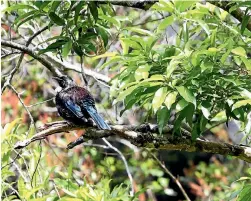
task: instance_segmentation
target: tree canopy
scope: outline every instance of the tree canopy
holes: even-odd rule
[[[6,105],[3,110],[4,124],[2,143],[3,176],[5,180],[13,174],[6,168],[13,165],[17,159],[30,163],[26,169],[32,165],[31,178],[23,175],[23,180],[18,180],[18,188],[5,182],[3,193],[10,189],[17,196],[25,200],[38,200],[44,196],[45,192],[53,192],[47,184],[34,185],[34,179],[45,178],[49,170],[45,171],[42,176],[36,173],[44,153],[41,142],[38,147],[28,147],[32,142],[46,139],[50,147],[49,136],[58,133],[77,132],[79,139],[69,144],[67,148],[72,148],[81,143],[108,137],[127,146],[134,151],[140,149],[143,156],[151,154],[150,150],[181,150],[191,152],[211,153],[226,156],[232,156],[247,162],[251,163],[251,149],[248,137],[251,133],[251,43],[250,2],[231,1],[227,2],[177,1],[141,1],[137,2],[117,1],[68,1],[5,1],[2,18],[2,70],[4,75],[2,79],[2,97],[15,96],[21,104],[20,108],[9,102],[16,116],[12,116]],[[93,186],[88,180],[95,182],[99,179],[86,178],[81,186],[73,181],[73,172],[77,165],[77,157],[72,158],[68,171],[61,170],[60,176],[52,182],[62,190],[62,199],[97,200],[146,200],[151,198],[141,198],[146,188],[150,188],[147,182],[138,183],[133,177],[136,173],[130,170],[140,162],[133,160],[129,165],[122,152],[108,141],[104,139],[105,145],[101,145],[112,150],[121,158],[128,176],[127,187],[123,185],[121,179],[112,184],[117,187],[111,188],[110,179],[105,178]],[[65,75],[72,76],[77,83],[89,89],[94,95],[99,109],[107,118],[112,129],[111,131],[101,131],[94,127],[86,126],[71,126],[62,122],[56,123],[57,117],[52,100],[54,96],[51,77]],[[238,132],[242,132],[242,140],[206,139],[218,128],[223,125],[227,127],[234,122],[238,127]],[[156,164],[142,162],[142,166],[155,169],[153,176],[168,174],[176,183],[184,199],[191,200],[179,182],[153,154],[152,157]],[[238,200],[245,200],[251,184],[239,187]],[[33,112],[32,108],[48,103],[49,109],[41,115],[42,109]],[[160,189],[166,188],[168,182],[161,177],[158,183]],[[55,188],[53,201],[59,199],[61,194]],[[111,156],[108,160],[118,169],[118,165]],[[29,183],[32,191],[28,193],[23,188]],[[32,151],[32,157],[28,158],[23,150]],[[103,164],[99,178],[104,172],[107,164]],[[98,157],[98,153],[91,153],[92,157]],[[218,195],[220,199],[227,199],[222,195]],[[23,112],[29,114],[24,119]],[[145,170],[145,175],[152,174]],[[19,79],[20,74],[25,80]],[[26,91],[22,95],[21,90]],[[52,114],[49,119],[48,113]]]

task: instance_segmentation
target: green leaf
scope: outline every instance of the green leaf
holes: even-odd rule
[[[96,22],[98,18],[98,9],[97,5],[95,1],[90,1],[89,4],[89,6],[88,6],[93,17],[95,21]]]
[[[245,49],[242,47],[238,47],[231,50],[231,52],[235,54],[246,58],[247,57]]]
[[[208,119],[203,116],[205,115],[201,115],[200,118],[200,133],[204,132],[207,124],[208,123]]]
[[[119,20],[116,19],[116,18],[108,16],[103,15],[99,17],[101,18],[108,21],[111,25],[115,25],[118,29],[122,26],[121,25],[119,21]]]
[[[101,70],[108,66],[108,65],[112,65],[110,64],[117,62],[121,62],[122,58],[119,56],[114,56],[112,57],[111,57],[109,61],[106,62],[101,66],[98,68]]]
[[[176,97],[178,93],[174,91],[175,92],[168,93],[168,95],[166,97],[164,102],[168,109],[169,110],[170,110],[173,103],[175,103],[176,99]]]
[[[24,19],[34,14],[40,12],[36,10],[33,10],[31,11],[19,16],[19,17],[15,19],[14,24],[17,24],[23,21],[24,20],[26,20]]]
[[[74,42],[72,46],[73,49],[75,53],[79,56],[83,56],[83,52],[81,47],[75,42]]]
[[[201,105],[201,110],[205,118],[209,119],[210,113],[210,109]]]
[[[231,51],[231,49],[228,49],[222,56],[220,60],[222,64],[224,64]]]
[[[176,88],[181,96],[188,102],[189,102],[193,103],[196,108],[196,100],[194,96],[190,90],[183,86],[177,86]]]
[[[237,201],[251,201],[251,195],[250,197],[251,188],[251,184],[248,184],[244,185],[244,186],[237,199]]]
[[[56,24],[60,26],[66,25],[65,24],[65,23],[64,19],[60,18],[58,15],[53,12],[50,12],[49,15],[50,19]]]
[[[246,57],[241,57],[241,59],[245,65],[247,70],[251,71],[251,63],[250,59],[244,58]]]
[[[197,2],[199,1],[197,0],[193,0],[193,1],[191,0],[187,1],[175,0],[174,3],[175,6],[177,10],[179,10],[181,12],[185,11],[185,10],[193,5]]]
[[[154,110],[155,113],[161,106],[164,101],[166,96],[167,89],[166,87],[162,87],[160,88],[159,88],[156,92],[152,101],[152,107]]]
[[[117,52],[106,52],[106,53],[96,56],[95,55],[92,59],[92,61],[98,60],[97,59],[109,57],[113,57],[117,55]]]
[[[55,12],[56,10],[59,6],[61,2],[61,1],[56,0],[54,1],[53,1],[52,5],[49,11],[50,12]]]
[[[115,104],[120,101],[124,100],[124,99],[127,95],[131,94],[131,92],[138,86],[133,86],[131,87],[130,87],[124,91],[120,92],[118,96],[114,102],[113,104]]]
[[[251,105],[251,99],[246,99],[248,100],[242,100],[235,103],[232,107],[232,111],[240,107],[245,106],[248,104]]]
[[[228,119],[231,117],[235,119],[235,120],[239,120],[238,116],[237,118],[236,116],[231,110],[230,106],[229,106],[227,102],[225,105],[225,110],[227,118]]]
[[[210,35],[210,30],[208,26],[205,22],[206,21],[200,20],[196,20],[199,24],[204,30],[209,37]]]
[[[170,2],[168,2],[161,0],[160,1],[155,3],[151,8],[152,9],[154,9],[158,11],[164,11],[172,13],[174,9],[174,7],[172,3]]]
[[[144,35],[154,36],[153,33],[147,30],[135,27],[128,27],[124,28],[124,29],[134,32]]]
[[[166,77],[169,78],[172,74],[174,70],[175,70],[179,63],[180,65],[181,61],[179,61],[172,59],[170,63],[169,62],[166,70]]]
[[[159,32],[165,29],[167,28],[165,27],[167,27],[173,23],[175,19],[173,15],[172,15],[168,17],[163,20],[159,25],[157,29],[157,32]]]
[[[39,9],[42,10],[52,1],[45,1],[40,5]]]
[[[45,14],[41,13],[37,13],[33,15],[31,15],[28,17],[24,19],[24,20],[17,24],[17,28],[26,22],[32,19],[34,19],[38,17],[45,16]]]
[[[84,3],[84,1],[80,1],[76,7],[75,10],[74,21],[77,26],[77,23],[79,15],[80,12],[83,7]]]
[[[176,105],[176,108],[177,112],[178,112],[184,109],[188,104],[188,102],[184,99],[182,97],[181,101],[180,99]]]
[[[248,23],[250,18],[250,14],[249,16],[248,11],[250,8],[251,7],[247,7],[245,12],[245,16],[242,18],[241,29],[241,34],[243,34],[245,29],[246,29]]]
[[[195,109],[194,105],[192,104],[188,104],[188,107],[187,105],[185,112],[186,110],[186,121],[192,128],[193,121],[193,117]]]
[[[218,113],[210,120],[213,121],[222,121],[227,120],[226,112],[224,111],[222,111]]]
[[[170,115],[170,110],[166,109],[168,108],[164,106],[158,109],[160,110],[157,111],[157,115],[158,129],[160,133],[161,134],[162,134],[164,126],[166,125],[169,119]]]
[[[42,54],[48,52],[53,51],[62,47],[62,45],[63,45],[68,41],[64,40],[59,40],[51,44],[45,49],[40,50],[39,53],[40,54]]]
[[[190,119],[189,116],[189,115],[193,115],[194,111],[194,106],[192,104],[188,104],[187,106],[178,113],[178,116],[174,123],[174,127],[173,132],[175,134],[179,134],[175,132],[179,130],[180,131],[182,121],[186,118]]]
[[[24,9],[34,9],[32,10],[36,9],[34,7],[27,4],[18,4],[8,7],[2,11],[3,13],[6,12],[10,12],[15,10]]]
[[[194,127],[193,125],[191,136],[192,134],[192,140],[195,141],[197,137],[198,138],[200,134],[200,126],[197,122],[195,125],[194,123]]]
[[[106,29],[101,26],[94,28],[98,31],[97,32],[101,37],[104,43],[105,48],[106,47],[108,43],[108,34],[106,30],[104,30]]]
[[[134,76],[136,81],[140,81],[142,79],[147,79],[149,75],[150,66],[147,64],[139,66],[137,70],[135,72]]]
[[[66,43],[65,43],[62,49],[62,55],[64,58],[67,57],[72,47],[72,41],[70,40]]]
[[[89,33],[87,33],[83,35],[79,38],[77,42],[80,44],[84,44],[88,42],[90,42],[90,40],[95,39],[97,38],[97,34],[93,32]]]

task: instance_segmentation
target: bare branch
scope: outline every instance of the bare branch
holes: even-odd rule
[[[128,164],[125,157],[124,156],[120,150],[112,145],[111,143],[104,138],[102,138],[105,143],[112,149],[119,154],[119,155],[124,163],[128,177],[130,181],[131,186],[131,190],[130,195],[133,196],[134,196],[134,187],[133,183],[134,184],[132,175],[131,175]]]
[[[59,70],[58,67],[60,67],[66,70],[73,70],[77,72],[81,73],[81,69],[80,65],[78,66],[72,65],[67,62],[62,62],[59,60],[49,55],[39,55],[33,50],[17,43],[8,41],[1,40],[1,45],[8,47],[10,47],[21,51],[28,54],[35,59],[41,63],[49,70],[50,70],[53,75],[53,76],[60,77],[63,75],[62,70]],[[101,82],[108,83],[110,80],[110,78],[106,76],[96,72],[90,69],[85,68],[84,71],[86,75],[93,77],[98,80],[103,81]]]
[[[216,154],[220,154],[225,156],[229,155],[234,156],[247,162],[251,163],[251,147],[247,146],[238,145],[234,145],[227,143],[222,143],[210,141],[203,140],[198,138],[193,142],[190,137],[186,136],[178,137],[174,137],[171,135],[172,131],[172,127],[165,127],[163,131],[163,135],[161,136],[157,134],[158,130],[157,126],[153,125],[144,124],[139,126],[132,126],[118,125],[110,126],[113,130],[99,130],[96,128],[88,126],[82,126],[84,127],[70,125],[66,122],[62,122],[58,123],[54,122],[55,124],[48,125],[41,131],[36,134],[31,138],[23,141],[19,141],[15,146],[15,149],[19,149],[27,146],[31,143],[38,140],[44,139],[48,136],[56,133],[65,132],[73,130],[86,129],[86,134],[82,136],[85,142],[92,139],[98,139],[115,135],[123,139],[126,139],[136,146],[138,147],[153,148],[167,150],[175,150],[193,152],[200,152]]]
[[[41,63],[52,72],[53,75],[56,76],[61,77],[63,75],[61,71],[54,67],[51,62],[50,62],[45,58],[42,56],[37,54],[36,52],[29,48],[14,42],[9,41],[5,41],[1,40],[1,45],[8,47],[10,47],[14,49],[16,49],[28,54],[35,59]]]
[[[148,150],[147,150],[148,152],[152,157],[164,170],[173,180],[177,185],[186,199],[187,201],[191,201],[184,189],[178,179],[166,168],[165,164],[160,161],[155,155]]]
[[[24,57],[25,52],[21,52],[23,53],[21,54],[17,64],[15,67],[16,68],[13,68],[9,75],[6,79],[6,81],[3,86],[2,90],[2,94],[6,88],[8,84],[11,84],[12,79],[15,73],[16,73],[20,66]],[[26,47],[28,47],[34,38],[36,37],[44,31],[48,29],[48,26],[47,26],[42,29],[38,31],[33,35],[30,37],[26,43]]]

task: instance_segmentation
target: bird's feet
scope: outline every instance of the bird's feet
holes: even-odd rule
[[[76,146],[84,142],[85,142],[84,137],[82,136],[76,139],[76,140],[72,142],[67,145],[67,149],[71,149]]]

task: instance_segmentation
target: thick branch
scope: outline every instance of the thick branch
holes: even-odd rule
[[[31,138],[24,141],[19,141],[15,146],[16,149],[19,149],[28,146],[31,142],[43,139],[50,135],[57,133],[71,131],[71,130],[86,129],[86,134],[82,136],[83,141],[87,141],[91,139],[97,139],[111,136],[116,135],[123,139],[126,139],[136,146],[141,147],[161,149],[168,150],[176,150],[192,152],[202,152],[215,154],[228,155],[234,156],[247,162],[251,163],[251,147],[246,146],[234,145],[229,144],[203,140],[198,138],[194,142],[188,136],[184,137],[172,137],[171,132],[172,134],[171,127],[166,127],[163,132],[163,136],[157,135],[157,127],[146,124],[137,127],[135,126],[125,126],[119,125],[111,126],[112,130],[111,131],[105,130],[98,130],[97,128],[85,126],[81,127],[73,126],[68,125],[66,122],[62,122],[58,123],[54,123],[47,127],[43,130],[38,133]]]

